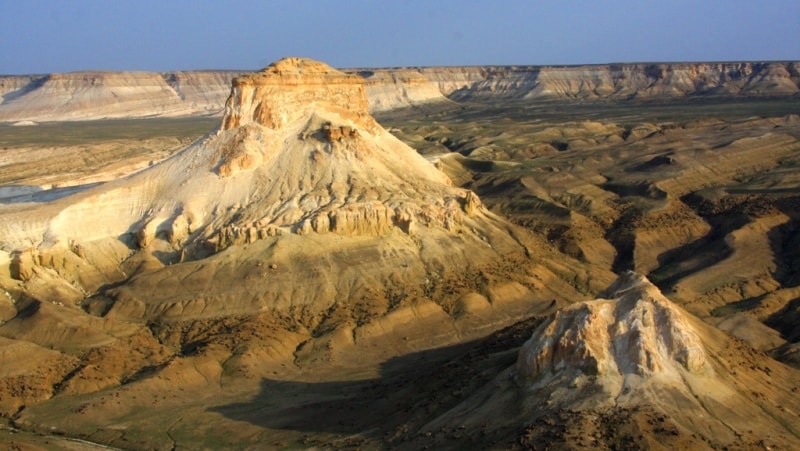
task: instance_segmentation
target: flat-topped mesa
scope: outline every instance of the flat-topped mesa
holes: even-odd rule
[[[321,62],[305,58],[290,57],[275,62],[259,72],[233,79],[231,93],[227,101],[222,125],[223,131],[254,123],[274,129],[279,129],[296,120],[308,117],[308,110],[316,105],[322,104],[329,109],[346,111],[354,122],[372,121],[369,115],[364,81],[360,76],[343,73]]]

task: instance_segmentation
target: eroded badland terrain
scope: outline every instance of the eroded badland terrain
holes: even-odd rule
[[[286,58],[257,73],[86,73],[0,78],[0,256],[0,444],[23,449],[279,449],[283,448],[444,449],[798,449],[800,445],[800,77],[799,63],[653,64],[549,68],[515,67],[337,70],[310,59]]]

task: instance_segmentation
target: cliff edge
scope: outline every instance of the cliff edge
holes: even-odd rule
[[[365,90],[370,111],[375,112],[444,101],[540,100],[661,99],[706,96],[741,97],[763,97],[797,96],[800,91],[800,62],[728,62],[724,63],[636,63],[568,66],[487,66],[354,69],[344,70],[336,77],[357,76],[366,79]],[[161,117],[223,114],[231,80],[238,77],[242,86],[259,84],[258,75],[240,71],[184,71],[160,73],[138,72],[79,72],[60,74],[0,77],[0,122],[89,120],[113,118]],[[284,72],[283,82],[286,87],[292,78],[302,78],[303,74],[286,72],[287,67],[274,69]]]

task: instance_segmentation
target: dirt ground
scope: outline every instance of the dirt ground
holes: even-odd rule
[[[14,449],[222,449],[465,449],[591,449],[715,447],[719,445],[677,427],[676,419],[648,406],[628,410],[550,411],[532,420],[497,428],[478,424],[437,428],[426,426],[497,380],[516,361],[518,349],[544,317],[569,300],[542,295],[511,313],[492,315],[475,307],[486,300],[463,299],[447,294],[506,276],[523,285],[531,274],[570,274],[569,279],[555,277],[549,289],[586,300],[597,294],[612,274],[631,269],[648,276],[670,299],[708,323],[738,338],[729,359],[738,359],[755,373],[797,374],[771,357],[796,366],[798,338],[795,318],[800,291],[800,221],[800,107],[796,101],[780,99],[688,101],[633,103],[452,104],[393,111],[376,117],[380,123],[447,173],[456,185],[473,190],[490,209],[531,233],[532,265],[524,268],[512,259],[490,270],[462,274],[420,293],[448,300],[445,317],[423,315],[424,306],[397,292],[381,294],[382,302],[409,308],[408,318],[375,324],[340,327],[351,315],[331,309],[328,323],[302,309],[205,320],[134,323],[102,317],[112,299],[99,293],[74,314],[52,305],[32,303],[18,314],[16,305],[0,303],[0,313],[20,323],[0,326],[0,335],[22,337],[33,326],[46,328],[50,335],[30,340],[29,347],[4,342],[0,353],[4,427],[0,429],[0,442]],[[56,198],[119,177],[161,161],[211,130],[213,120],[206,118],[98,124],[76,123],[2,128],[0,143],[0,203],[10,207]],[[741,440],[739,447],[765,447],[783,444],[773,435],[760,442]],[[76,314],[91,313],[91,327],[75,320]],[[513,298],[514,284],[497,298]],[[798,435],[800,422],[788,425]],[[358,326],[364,335],[353,338]]]

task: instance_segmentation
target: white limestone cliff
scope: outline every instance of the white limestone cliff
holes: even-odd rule
[[[348,69],[345,73],[363,77],[370,111],[376,112],[449,100],[528,99],[606,99],[661,98],[693,96],[792,96],[800,94],[800,62],[729,62],[725,63],[637,63],[565,66],[483,66],[368,69]],[[136,72],[77,72],[61,74],[13,76],[0,76],[0,122],[85,120],[116,118],[185,116],[207,114],[219,115],[223,112],[231,80],[245,71],[179,71],[162,73]]]

